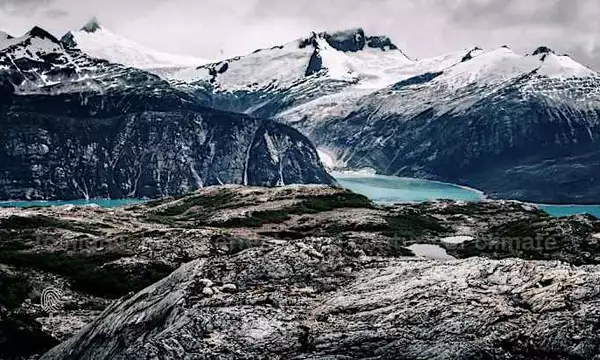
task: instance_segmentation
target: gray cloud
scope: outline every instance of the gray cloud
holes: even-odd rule
[[[389,35],[405,52],[414,57],[421,58],[472,47],[476,45],[491,48],[507,45],[522,53],[531,52],[539,45],[547,45],[562,53],[569,53],[579,61],[600,70],[600,41],[596,39],[600,29],[600,2],[595,0],[297,0],[201,0],[0,0],[0,26],[16,34],[38,24],[59,35],[70,29],[81,27],[90,17],[97,16],[110,29],[144,44],[161,50],[212,58],[245,54],[256,49],[290,41],[309,34],[313,30],[332,30],[361,26],[368,32]]]
[[[46,16],[53,19],[59,18],[63,18],[69,16],[69,12],[64,10],[56,9],[50,9],[52,10],[47,10],[45,13]]]
[[[541,24],[555,26],[572,26],[590,28],[594,21],[584,21],[590,5],[598,7],[598,3],[587,0],[560,0],[530,1],[508,0],[501,1],[479,0],[463,0],[456,2],[447,2],[445,7],[451,9],[452,17],[456,22],[466,26],[477,25],[481,27],[498,26],[502,27],[511,26],[533,26]]]
[[[505,39],[506,43],[511,44],[522,50],[525,46],[531,48],[536,44],[542,45],[549,45],[559,52],[568,53],[581,62],[594,67],[600,70],[600,43],[597,39],[597,35],[600,30],[600,23],[596,20],[600,14],[600,2],[592,0],[562,0],[528,1],[508,0],[502,1],[480,0],[461,0],[454,2],[445,2],[445,8],[451,15],[451,22],[458,31],[471,31],[476,33],[475,37],[484,39]]]

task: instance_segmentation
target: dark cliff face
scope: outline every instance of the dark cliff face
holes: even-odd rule
[[[35,113],[6,113],[1,123],[0,145],[2,185],[0,189],[0,198],[67,199],[94,197],[122,198],[127,197],[155,197],[185,193],[208,185],[231,184],[271,186],[294,183],[331,183],[333,179],[321,168],[314,148],[304,136],[288,127],[268,121],[257,120],[236,115],[207,110],[203,112],[183,111],[159,112],[148,111],[107,118],[88,118],[58,117]]]
[[[88,197],[153,197],[184,193],[207,185],[230,184],[272,186],[294,183],[334,183],[322,167],[314,148],[307,138],[291,128],[273,122],[206,108],[198,98],[177,90],[156,75],[90,58],[76,50],[64,48],[55,38],[47,36],[41,29],[35,29],[20,42],[0,52],[0,80],[0,199],[70,199]]]

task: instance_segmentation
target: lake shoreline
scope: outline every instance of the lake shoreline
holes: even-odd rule
[[[330,173],[340,184],[346,188],[369,197],[375,202],[385,204],[409,204],[423,202],[423,200],[408,201],[401,199],[394,200],[392,196],[384,201],[375,197],[368,195],[358,184],[354,184],[352,180],[373,180],[372,186],[376,186],[375,182],[379,179],[387,181],[409,182],[412,183],[421,182],[425,184],[435,184],[444,186],[448,186],[448,189],[460,189],[472,194],[477,194],[480,199],[472,199],[450,198],[450,200],[461,201],[473,201],[477,202],[484,201],[513,201],[521,204],[525,206],[532,206],[544,211],[552,216],[557,217],[569,216],[588,213],[600,218],[600,205],[586,204],[541,204],[518,200],[494,199],[487,197],[483,191],[465,186],[437,181],[424,180],[412,178],[398,177],[374,174],[363,171],[350,171],[346,172],[332,172]],[[381,192],[393,192],[394,188],[384,189],[382,187]],[[371,194],[377,191],[374,189],[369,189]],[[425,200],[426,201],[435,201],[435,199]],[[438,199],[444,198],[443,196]]]
[[[553,217],[561,217],[588,213],[600,218],[600,205],[584,204],[541,204],[524,201],[495,199],[489,198],[483,191],[466,186],[438,181],[425,180],[413,178],[381,175],[366,171],[331,171],[330,175],[335,178],[339,185],[356,193],[364,195],[376,203],[384,205],[399,204],[415,204],[440,200],[448,200],[470,202],[501,201],[513,201],[526,206],[532,206],[544,211]],[[96,207],[113,208],[117,207],[134,206],[150,199],[81,199],[77,200],[56,201],[48,200],[26,201],[21,200],[13,201],[0,201],[0,209],[69,206]]]

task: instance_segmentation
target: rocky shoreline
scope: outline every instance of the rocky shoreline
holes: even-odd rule
[[[228,186],[207,188],[191,194],[122,208],[67,207],[23,209],[0,209],[0,283],[10,285],[0,287],[0,359],[34,358],[55,359],[140,359],[271,358],[324,359],[483,359],[487,358],[546,359],[599,359],[600,293],[600,220],[588,215],[555,219],[534,207],[517,202],[497,201],[470,203],[445,201],[411,205],[377,206],[361,195],[329,186],[291,186],[271,189]],[[49,307],[43,302],[46,289],[57,289],[56,305]],[[440,261],[423,249],[445,252],[448,261]],[[26,348],[14,346],[18,342],[32,344]]]

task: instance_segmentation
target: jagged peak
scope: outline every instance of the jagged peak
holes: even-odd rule
[[[468,53],[462,58],[461,62],[465,62],[470,60],[472,59],[479,54],[483,52],[483,48],[479,47],[480,46],[475,46],[475,47],[468,51]]]
[[[537,48],[532,54],[534,56],[542,54],[555,54],[555,52],[551,49],[545,46],[541,46]]]
[[[63,43],[64,46],[68,48],[75,48],[77,47],[77,43],[75,39],[75,36],[72,31],[68,31],[60,40],[62,44]]]
[[[54,36],[45,30],[40,27],[36,26],[30,30],[27,34],[27,36],[35,38],[47,39],[55,43],[60,44],[59,40]]]
[[[89,33],[93,33],[103,28],[97,18],[98,17],[94,17],[84,25],[80,30]]]
[[[566,77],[580,77],[595,76],[599,75],[596,71],[578,62],[567,54],[560,55],[545,46],[535,51],[533,55],[540,55],[539,60],[543,63],[538,72],[539,74]]]
[[[316,47],[318,37],[326,40],[328,44],[337,50],[347,52],[355,52],[363,50],[367,47],[377,49],[384,51],[391,50],[397,50],[399,49],[388,36],[367,36],[363,28],[358,27],[344,30],[329,32],[312,32],[310,38],[301,39],[299,45],[300,48],[304,48],[311,45]]]
[[[361,28],[353,28],[349,29],[332,32],[324,32],[324,38],[331,39],[335,41],[353,41],[351,40],[357,41],[362,38],[365,38],[365,31]]]

